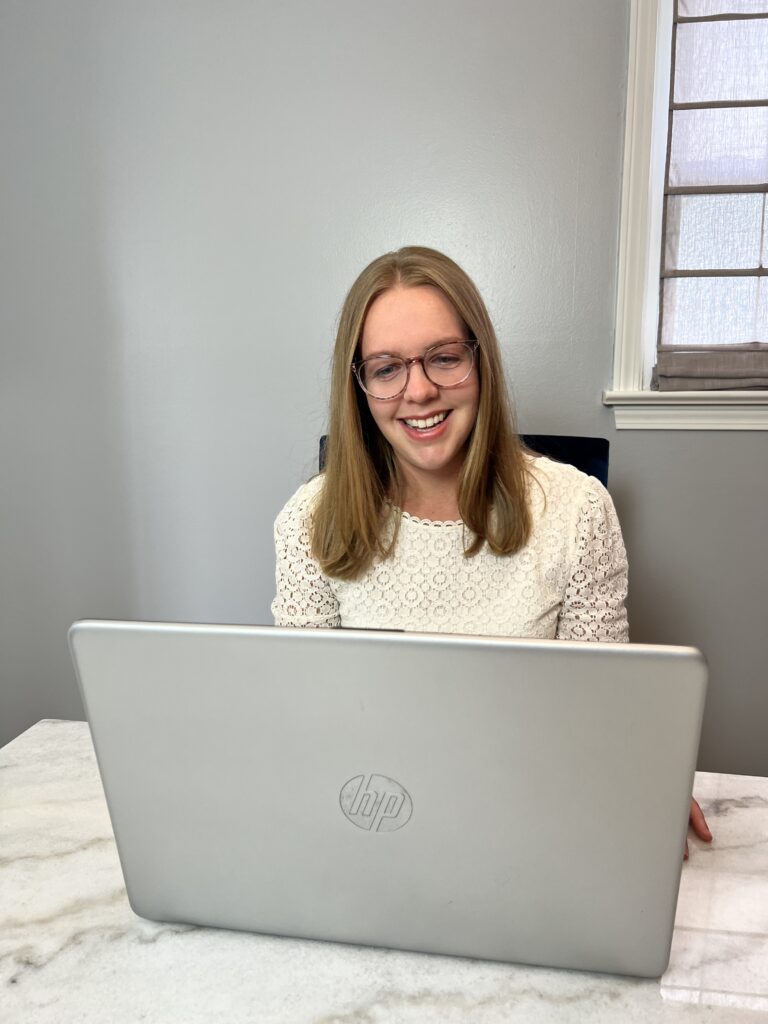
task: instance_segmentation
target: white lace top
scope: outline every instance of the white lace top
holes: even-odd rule
[[[625,550],[613,503],[606,489],[596,480],[571,467],[538,457],[531,461],[532,471],[541,486],[530,485],[533,530],[527,546],[512,556],[496,556],[485,546],[473,557],[464,556],[464,525],[460,522],[433,522],[402,514],[397,546],[388,560],[377,560],[359,580],[343,581],[326,576],[310,553],[310,519],[313,502],[323,486],[322,474],[301,487],[285,506],[275,522],[277,594],[271,606],[276,625],[303,627],[363,627],[540,638],[616,641],[628,641],[626,610],[627,566]]]

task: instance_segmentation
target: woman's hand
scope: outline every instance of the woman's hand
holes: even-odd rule
[[[689,824],[698,838],[705,842],[712,842],[712,835],[708,827],[703,813],[699,805],[695,799],[692,799],[690,811]],[[686,838],[684,853],[684,859],[688,859],[689,855],[688,843]]]

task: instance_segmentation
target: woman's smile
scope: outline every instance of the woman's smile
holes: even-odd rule
[[[415,437],[424,438],[433,438],[440,435],[438,428],[442,426],[450,415],[450,410],[427,414],[423,416],[410,418],[403,418],[401,421],[405,426]]]
[[[442,423],[449,414],[448,412],[440,412],[428,415],[426,418],[412,420],[404,419],[408,426],[417,427],[422,429],[434,427]]]

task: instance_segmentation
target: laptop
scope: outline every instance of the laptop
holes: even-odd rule
[[[668,963],[706,685],[703,655],[692,648],[511,639],[432,634],[92,621],[73,624],[69,635],[131,906],[143,918],[289,936],[657,978]]]

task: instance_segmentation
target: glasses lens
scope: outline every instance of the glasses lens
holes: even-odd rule
[[[407,372],[406,365],[403,360],[391,357],[373,357],[364,361],[360,367],[360,380],[363,387],[371,396],[378,398],[387,398],[396,396],[404,387]]]
[[[446,387],[454,386],[464,381],[468,376],[471,370],[473,362],[473,346],[463,342],[455,342],[437,346],[429,352],[425,360],[425,369],[428,376],[436,385]]]

